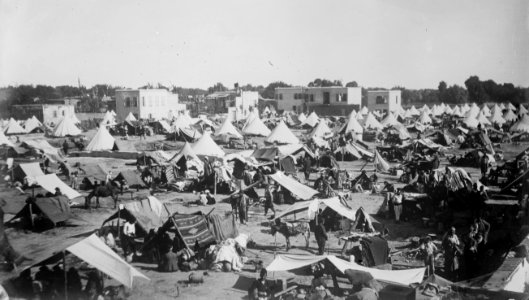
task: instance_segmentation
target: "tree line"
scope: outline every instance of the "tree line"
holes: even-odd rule
[[[489,102],[500,102],[525,103],[529,102],[529,88],[516,87],[511,83],[498,84],[492,80],[482,81],[476,76],[470,76],[465,82],[464,87],[455,84],[450,86],[444,81],[439,82],[437,89],[409,89],[398,85],[392,88],[401,90],[402,101],[404,105],[412,104],[435,103],[441,102],[455,104],[470,102],[484,103]],[[116,89],[122,89],[123,87],[104,84],[97,84],[91,87],[63,85],[59,86],[35,85],[25,85],[11,86],[0,88],[0,111],[4,116],[8,114],[10,105],[40,103],[55,99],[70,98],[74,97],[81,100],[78,109],[84,112],[96,112],[105,105],[101,100],[105,97],[114,97]],[[235,89],[258,92],[262,98],[271,99],[275,98],[275,88],[282,87],[291,87],[292,85],[282,81],[276,81],[265,86],[261,85],[243,84],[235,83],[231,89],[219,82],[206,89],[181,87],[173,85],[169,86],[148,83],[140,88],[163,88],[178,94],[183,101],[196,101],[207,94]],[[323,78],[317,78],[306,84],[310,87],[344,86],[341,80],[331,80]],[[362,87],[363,98],[367,97],[367,91],[385,88],[373,87]],[[355,81],[346,82],[345,87],[357,87],[360,85]]]

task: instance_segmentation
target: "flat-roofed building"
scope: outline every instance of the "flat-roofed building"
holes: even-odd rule
[[[280,87],[275,89],[275,96],[279,110],[301,112],[313,111],[324,110],[330,114],[334,113],[339,114],[346,110],[352,110],[353,108],[360,107],[362,99],[361,87],[344,87],[334,86],[332,87]]]
[[[125,89],[116,91],[116,112],[118,121],[121,121],[125,119],[130,112],[138,119],[154,119],[159,120],[164,118],[169,119],[181,113],[185,112],[186,108],[186,104],[180,104],[179,101],[178,94],[175,94],[165,89]]]
[[[386,113],[390,111],[392,112],[398,109],[401,105],[401,90],[371,90],[373,91],[368,91],[367,96],[367,106],[370,111],[376,110],[380,110],[382,112]]]
[[[71,117],[75,115],[75,106],[71,104],[28,104],[24,105],[15,105],[11,106],[11,114],[15,119],[20,120],[25,120],[34,116],[42,123],[48,125],[55,125],[59,123],[63,118],[67,117]]]
[[[212,114],[220,114],[229,113],[233,120],[240,120],[246,118],[253,109],[258,109],[259,100],[259,96],[258,92],[252,91],[237,91],[233,90],[229,91],[215,92],[206,96],[205,98],[206,108],[206,112]]]

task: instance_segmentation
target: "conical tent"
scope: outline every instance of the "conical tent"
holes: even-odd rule
[[[183,158],[187,159],[186,160],[186,167],[189,169],[194,166],[197,170],[202,171],[204,166],[203,163],[192,148],[191,143],[190,145],[187,141],[183,148],[172,158],[169,161],[173,163],[177,163]]]
[[[75,136],[79,135],[83,132],[77,127],[72,119],[68,117],[66,117],[61,120],[53,130],[52,132],[52,136],[59,137],[71,136]]]
[[[508,109],[503,116],[504,120],[509,121],[507,122],[515,121],[517,118],[516,114],[512,111],[513,110]]]
[[[455,108],[453,110],[452,115],[460,118],[464,117],[464,113],[463,113],[461,108],[459,106],[455,106]]]
[[[356,134],[361,136],[363,132],[363,129],[359,122],[357,121],[357,117],[362,115],[359,113],[355,115],[354,117],[352,113],[349,116],[348,122],[346,123],[340,131],[342,133],[354,132]]]
[[[319,120],[319,118],[315,112],[313,111],[307,118],[305,121],[303,121],[301,125],[306,125],[311,127],[315,127]]]
[[[115,111],[113,110],[111,110],[110,113],[113,117],[116,117],[117,115]]]
[[[497,124],[501,126],[502,125],[506,122],[501,113],[501,111],[498,106],[498,109],[493,109],[492,115],[489,122]],[[496,105],[495,107],[497,107]]]
[[[7,125],[4,129],[4,133],[7,135],[16,134],[22,134],[27,133],[25,129],[15,120],[12,118],[11,117]]]
[[[78,125],[76,124],[81,124],[81,122],[77,117],[75,114],[71,114],[73,115],[70,115],[70,117],[74,123],[74,124]]]
[[[385,127],[396,125],[401,125],[401,124],[395,117],[393,113],[389,112],[388,114],[380,123]]]
[[[203,134],[201,138],[191,146],[192,150],[198,155],[211,156],[222,157],[226,154],[225,153],[213,140],[210,135],[211,134],[205,133],[207,134]]]
[[[14,144],[6,137],[2,131],[0,131],[0,146],[3,146],[14,147]]]
[[[245,128],[251,123],[255,120],[253,119],[259,119],[259,118],[258,114],[254,111],[251,111],[247,117],[243,126],[243,132]]]
[[[511,110],[516,111],[516,108],[512,103],[508,102],[506,108],[506,109],[510,109]]]
[[[500,103],[499,107],[502,111],[506,109],[506,107],[504,103]]]
[[[410,109],[407,109],[404,114],[403,117],[405,119],[410,119],[414,117],[414,116],[411,111]]]
[[[357,113],[355,117],[356,120],[363,120],[364,118],[362,114],[361,113]]]
[[[39,128],[41,128],[42,124],[34,115],[32,118],[28,118],[24,124],[24,129],[29,133]]]
[[[383,125],[379,122],[376,119],[374,115],[370,112],[369,112],[367,116],[364,124],[364,128],[367,129],[382,129],[383,127]]]
[[[470,108],[471,107],[467,104],[469,103],[465,103],[461,108],[462,113],[466,113]]]
[[[491,110],[491,116],[498,111],[499,111],[499,112],[501,116],[502,109],[496,104],[495,103]]]
[[[426,114],[431,114],[431,109],[427,106],[429,105],[424,104],[422,108],[421,107],[421,111],[428,113]]]
[[[511,126],[510,131],[515,132],[528,132],[529,134],[529,115],[526,114],[522,116],[522,118]]]
[[[107,111],[103,119],[100,124],[102,126],[112,126],[116,125],[116,121],[114,116],[111,112]]]
[[[271,133],[265,140],[265,142],[269,143],[273,143],[275,142],[279,144],[299,144],[300,142],[299,140],[286,125],[283,121],[280,121],[276,127],[275,127]]]
[[[489,117],[491,116],[491,112],[489,108],[486,104],[483,104],[482,108],[481,108],[480,112],[482,112],[485,117]]]
[[[465,117],[476,118],[478,115],[480,111],[479,107],[474,103],[473,103],[469,110],[465,113]]]
[[[491,122],[490,122],[482,111],[481,110],[477,117],[476,119],[477,119],[480,124],[485,125],[492,125]]]
[[[243,135],[268,136],[271,132],[270,129],[262,122],[260,118],[256,117],[248,124],[248,125],[244,127],[242,131]]]
[[[314,128],[310,134],[311,139],[313,137],[325,138],[332,134],[332,130],[328,127],[327,123],[323,120],[320,120],[320,121],[316,127]]]
[[[467,127],[472,128],[477,128],[478,124],[479,126],[479,122],[475,117],[469,116],[467,116],[463,121],[464,125],[465,123]]]
[[[417,110],[415,106],[413,104],[412,107],[410,109],[411,114],[414,116],[418,116],[422,113],[418,110]]]
[[[448,105],[446,105],[446,107],[444,109],[444,114],[448,115],[452,115],[453,113],[453,112],[452,108]]]
[[[379,154],[378,150],[375,150],[375,157],[374,161],[375,169],[379,172],[388,172],[390,168],[390,166],[388,162],[384,160],[382,156]]]
[[[233,125],[230,118],[228,116],[224,121],[221,127],[216,131],[214,135],[216,136],[223,135],[229,135],[238,138],[242,139],[243,137],[237,130]]]
[[[431,111],[431,114],[434,116],[441,116],[444,112],[444,111],[440,106],[434,105],[434,106]]]
[[[369,109],[365,106],[363,107],[362,108],[360,112],[361,115],[367,115],[369,113]]]
[[[307,117],[306,116],[304,113],[302,113],[298,115],[298,120],[301,122],[305,121]]]
[[[428,114],[428,112],[424,110],[423,110],[420,116],[417,121],[419,123],[423,125],[431,124],[432,122],[432,120]]]
[[[137,120],[133,114],[131,113],[133,112],[129,112],[129,113],[125,119],[125,121],[127,121],[132,122],[137,121]]]
[[[105,126],[100,126],[97,132],[90,142],[86,148],[87,151],[96,151],[109,150],[113,150],[115,145],[115,140],[110,134],[106,128]]]
[[[351,114],[354,118],[357,114],[357,112],[353,109],[350,114],[351,117]]]
[[[523,104],[521,104],[519,105],[518,114],[519,116],[527,114],[528,111]]]

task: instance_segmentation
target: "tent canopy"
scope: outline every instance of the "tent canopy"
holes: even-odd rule
[[[61,196],[56,196],[54,197],[44,197],[34,198],[31,204],[26,204],[21,211],[20,211],[11,219],[21,218],[19,217],[29,216],[30,212],[35,213],[41,213],[54,223],[55,226],[58,222],[63,222],[67,220],[71,217],[70,208],[67,197]],[[29,205],[34,205],[30,211]]]
[[[52,132],[52,136],[56,137],[75,136],[81,135],[82,131],[76,126],[72,118],[66,117],[59,122],[53,130]]]
[[[197,242],[202,249],[217,242],[215,237],[208,227],[205,215],[201,212],[197,212],[193,214],[180,214],[176,213],[171,216],[169,220],[167,220],[163,226],[165,229],[176,232],[176,234],[187,247],[194,250],[195,242]],[[174,227],[176,223],[177,228]]]
[[[262,137],[267,136],[271,133],[270,129],[266,126],[258,116],[255,116],[248,124],[243,127],[242,132],[245,135],[264,136]]]
[[[118,211],[104,221],[103,225],[115,219],[120,218],[129,221],[137,221],[137,225],[146,235],[151,230],[162,226],[169,217],[169,215],[159,200],[153,196],[150,196],[146,199],[127,203],[120,206]]]
[[[224,121],[220,129],[216,130],[215,135],[214,133],[215,136],[224,135],[232,136],[236,138],[242,139],[243,137],[237,130],[233,125],[230,118],[228,116]]]
[[[41,170],[40,166],[41,165],[37,162],[33,163],[30,163],[20,164],[13,169],[13,179],[17,181],[23,182],[24,178],[28,177],[33,178],[40,176],[45,175],[43,171]]]
[[[97,132],[89,143],[86,148],[87,151],[94,151],[111,150],[115,149],[115,141],[108,131],[105,126],[100,126]]]
[[[123,170],[119,172],[119,173],[114,179],[114,181],[122,182],[124,179],[126,183],[130,188],[144,188],[147,186],[146,185],[141,178],[141,174],[138,171],[134,170]]]
[[[272,179],[279,184],[284,188],[288,190],[295,196],[303,200],[308,200],[310,199],[319,192],[309,187],[304,185],[280,171],[279,171],[274,174],[268,175]]]
[[[35,177],[36,183],[46,190],[51,193],[55,193],[55,188],[59,188],[63,195],[65,195],[70,200],[81,196],[81,194],[74,190],[69,186],[59,179],[56,174],[46,174],[48,175],[43,175]]]
[[[27,133],[25,129],[15,120],[12,118],[11,117],[6,127],[3,129],[5,134],[7,135],[16,134],[23,134]]]
[[[204,134],[198,141],[191,146],[192,150],[198,155],[211,156],[220,157],[224,157],[225,153],[213,140],[209,134]]]
[[[283,121],[280,121],[278,124],[270,134],[265,140],[265,142],[269,143],[288,144],[299,144],[300,142],[298,138],[294,135]]]

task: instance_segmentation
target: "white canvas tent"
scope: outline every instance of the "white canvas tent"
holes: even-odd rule
[[[75,114],[75,113],[71,115],[70,116],[70,117],[74,123],[74,124],[79,125],[77,124],[81,124],[81,122],[77,117]]]
[[[519,105],[518,114],[519,116],[524,115],[528,113],[528,111],[523,104],[521,104]]]
[[[497,124],[501,126],[502,125],[506,122],[502,115],[501,111],[498,106],[498,109],[493,109],[492,111],[492,115],[489,122]],[[497,107],[496,105],[495,107]]]
[[[482,112],[481,110],[476,119],[477,119],[479,123],[483,126],[484,125],[492,125],[490,121],[488,120],[483,111]]]
[[[489,108],[486,104],[483,104],[483,105],[480,111],[485,117],[489,117],[491,116],[491,112]]]
[[[280,121],[270,134],[265,140],[265,142],[269,143],[288,144],[299,144],[300,142],[299,140],[292,132],[283,121]]]
[[[364,123],[364,128],[367,129],[380,129],[380,131],[383,127],[383,125],[379,122],[378,122],[373,114],[374,113],[369,112]]]
[[[260,118],[256,117],[254,117],[252,121],[246,126],[244,127],[242,131],[243,135],[265,136],[269,136],[271,132],[269,128],[262,122]]]
[[[225,156],[225,152],[216,144],[208,133],[204,133],[201,138],[191,146],[192,150],[198,155],[221,157]]]
[[[365,106],[363,107],[362,108],[359,113],[362,115],[367,115],[369,113],[369,109]]]
[[[307,117],[306,116],[304,113],[302,113],[298,115],[298,120],[301,122],[305,121]]]
[[[479,107],[478,107],[474,102],[470,108],[467,112],[466,110],[465,117],[476,118],[478,115],[480,111]]]
[[[106,128],[105,126],[100,126],[97,132],[90,142],[86,148],[87,151],[96,151],[109,150],[113,150],[115,146],[115,140],[110,134]]]
[[[416,109],[414,105],[412,105],[412,107],[410,109],[411,114],[414,116],[418,116],[422,113],[420,111]]]
[[[42,124],[35,116],[32,116],[32,118],[28,118],[24,124],[24,128],[27,133],[29,133],[35,130],[36,129],[41,128]]]
[[[432,122],[432,120],[426,111],[423,110],[419,118],[418,118],[417,122],[423,125],[431,124]]]
[[[327,138],[331,136],[332,136],[333,132],[332,131],[328,126],[325,120],[322,119],[315,128],[311,131],[310,135],[311,139],[312,137]]]
[[[0,131],[0,146],[3,146],[14,147],[14,144],[6,137],[2,131]]]
[[[81,194],[74,190],[69,186],[58,178],[56,174],[48,174],[34,177],[34,182],[31,183],[36,183],[46,190],[51,193],[55,193],[55,188],[59,188],[63,195],[64,195],[70,200],[81,196]]]
[[[510,131],[513,132],[529,132],[529,115],[527,114],[526,114],[522,116],[520,120],[519,120],[511,126]]]
[[[55,137],[76,136],[80,135],[82,132],[75,124],[72,118],[66,117],[61,120],[53,130],[51,135]]]
[[[288,190],[295,196],[303,200],[308,200],[315,196],[319,192],[307,186],[302,184],[296,180],[286,175],[283,172],[279,171],[274,174],[267,175],[284,188]]]
[[[8,123],[3,130],[6,135],[19,134],[23,134],[27,133],[25,129],[15,120],[12,118],[10,118]]]
[[[388,115],[380,122],[384,127],[393,126],[397,126],[402,124],[396,119],[396,118],[394,114],[390,112],[388,112]]]
[[[133,114],[131,113],[133,112],[129,112],[129,113],[125,119],[125,121],[127,121],[132,122],[137,121],[137,120]]]
[[[357,119],[357,116],[361,116],[361,114],[359,113],[355,114],[354,116],[352,112],[349,116],[348,122],[340,129],[340,132],[346,134],[353,131],[357,138],[362,139],[363,129],[363,128],[360,124]]]
[[[315,127],[318,122],[319,122],[319,118],[315,112],[313,111],[301,124],[302,126],[306,125],[311,127]]]
[[[190,144],[186,141],[183,148],[172,158],[168,161],[176,163],[182,159],[183,158],[187,159],[186,160],[186,164],[188,169],[195,167],[199,172],[203,170],[203,163],[192,148]]]
[[[473,116],[466,114],[468,115],[463,121],[464,125],[465,123],[467,127],[472,128],[477,128],[478,124],[479,126],[479,122],[475,117],[471,117]]]
[[[504,113],[503,118],[508,122],[515,121],[517,118],[516,114],[513,112],[514,111],[509,109]]]
[[[231,121],[230,117],[227,117],[224,121],[222,125],[219,129],[215,131],[215,136],[223,135],[227,135],[242,139],[243,137],[232,124]]]

